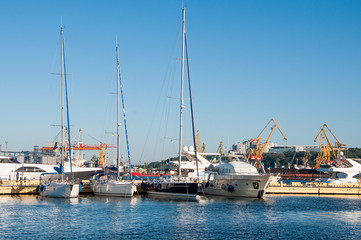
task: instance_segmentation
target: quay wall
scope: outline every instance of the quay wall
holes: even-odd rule
[[[37,187],[43,183],[42,181],[38,180],[21,180],[19,181],[4,181],[0,182],[0,195],[27,194],[38,194],[37,189]],[[86,182],[82,185],[82,189],[81,194],[87,194],[92,193],[92,190],[89,182],[90,181]]]
[[[350,183],[338,184],[316,183],[309,183],[303,184],[299,182],[293,182],[290,184],[286,184],[282,183],[271,183],[267,190],[266,194],[302,194],[331,195],[361,195],[361,184],[354,184]]]

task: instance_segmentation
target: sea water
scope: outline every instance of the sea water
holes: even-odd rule
[[[82,196],[77,199],[61,199],[43,198],[32,196],[0,196],[0,239],[7,239],[351,239],[361,239],[361,197],[342,197],[332,196],[328,197],[314,196],[266,195],[265,199],[233,199],[216,197],[212,198],[200,198],[195,201],[173,201],[143,197],[127,198],[88,196]]]

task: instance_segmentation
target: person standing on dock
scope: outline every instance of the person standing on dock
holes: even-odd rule
[[[9,177],[9,181],[10,183],[13,179],[13,170],[11,170]]]

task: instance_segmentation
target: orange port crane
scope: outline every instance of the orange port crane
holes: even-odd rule
[[[107,148],[105,149],[111,148],[115,148],[117,147],[113,144],[106,144],[102,143],[98,144],[84,144],[84,145],[80,143],[79,145],[74,145],[70,148],[73,150],[101,150]],[[44,147],[40,150],[47,151],[53,151],[57,149],[56,147]],[[69,150],[69,147],[66,147],[66,150]]]
[[[262,161],[262,155],[266,148],[272,135],[276,127],[286,141],[287,139],[285,135],[279,122],[274,120],[275,119],[271,119],[264,128],[261,132],[257,137],[257,138],[249,140],[252,142],[256,141],[256,147],[255,151],[251,148],[249,148],[249,153],[247,159],[256,160],[260,161],[261,159]],[[271,128],[271,131],[266,140],[263,144],[261,136],[263,134],[266,129],[272,122],[273,124]]]
[[[319,147],[320,151],[315,160],[316,162],[316,167],[319,167],[321,163],[322,164],[326,164],[330,162],[332,156],[335,158],[340,158],[341,156],[341,150],[343,146],[348,146],[346,145],[341,143],[336,137],[331,130],[327,125],[328,124],[323,124],[320,128],[318,132],[314,141],[315,142],[316,142],[318,138],[319,142]],[[335,144],[337,149],[336,153],[334,147],[331,142],[327,134],[325,128],[329,131],[336,141]]]

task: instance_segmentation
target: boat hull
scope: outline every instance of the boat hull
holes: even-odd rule
[[[265,194],[269,184],[272,179],[272,176],[264,175],[218,175],[216,180],[206,182],[202,187],[203,192],[208,195],[213,195],[231,197],[236,197],[259,198],[263,198],[264,194]]]
[[[161,183],[153,183],[149,188],[148,186],[147,194],[151,196],[167,197],[174,198],[195,198],[198,193],[198,184],[193,182],[192,183],[184,182],[163,182],[165,183],[159,182]]]
[[[124,197],[132,197],[137,190],[136,186],[132,183],[128,182],[124,182],[118,181],[120,182],[97,182],[92,184],[92,189],[94,194],[97,195],[105,196]]]
[[[40,186],[39,190],[42,197],[63,198],[77,198],[79,194],[80,187],[79,184],[76,184],[65,182],[56,183],[58,182],[53,182],[51,183],[47,183]]]

